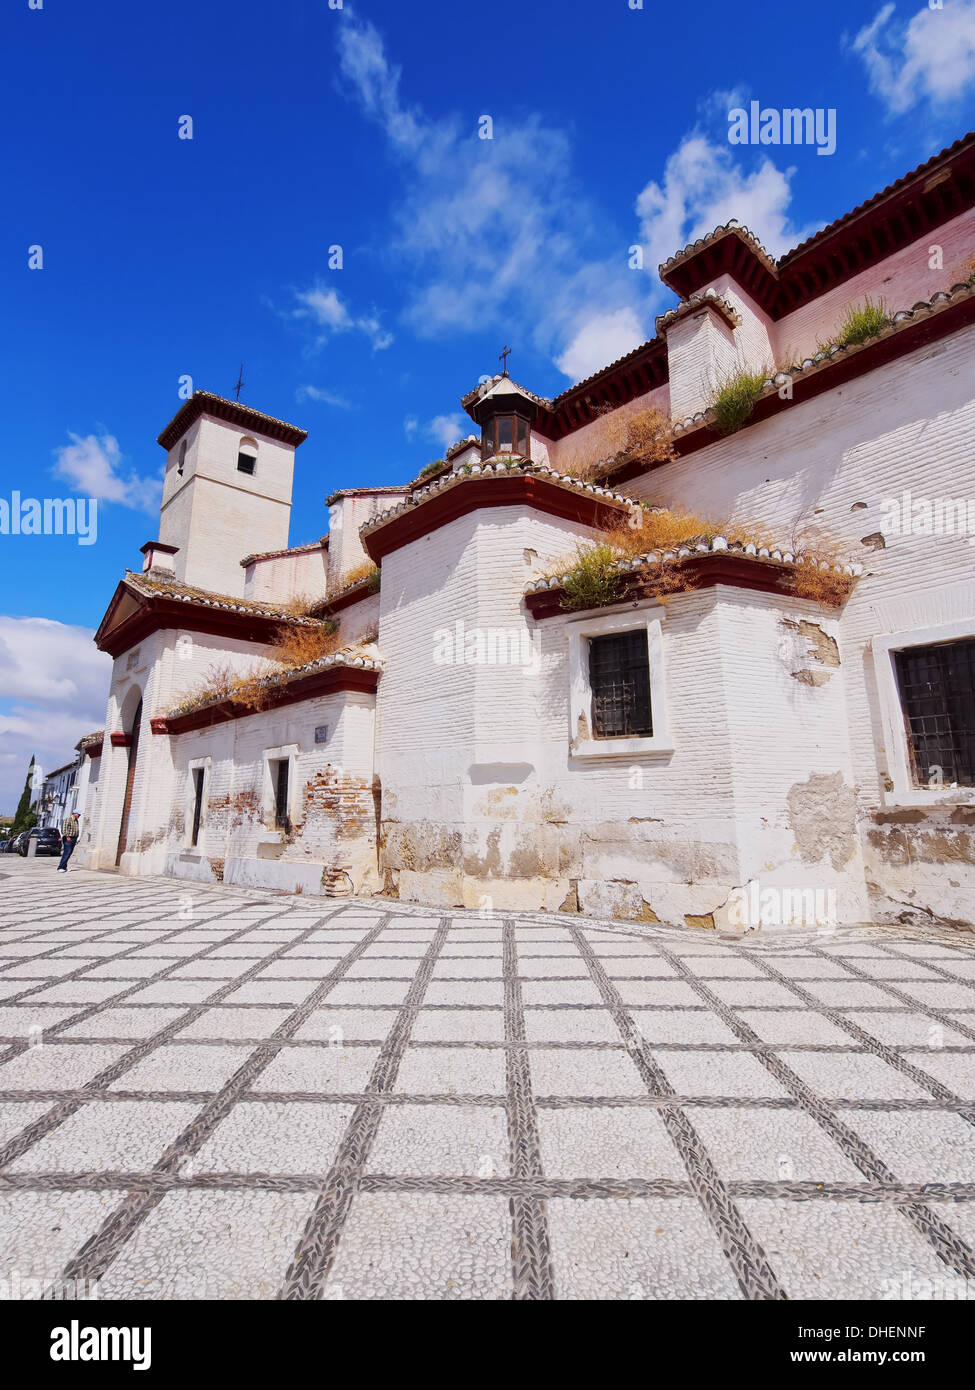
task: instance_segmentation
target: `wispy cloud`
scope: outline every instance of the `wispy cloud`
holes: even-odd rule
[[[353,403],[341,395],[313,385],[302,385],[296,389],[295,398],[298,403],[313,402],[330,405],[336,408],[348,410],[354,409]]]
[[[961,98],[975,82],[975,0],[948,0],[942,8],[932,10],[925,4],[906,24],[897,17],[895,4],[887,3],[845,46],[861,58],[867,73],[870,89],[884,104],[890,116],[900,115],[925,102],[936,108],[946,108]]]
[[[648,182],[636,202],[649,275],[629,269],[628,245],[635,237],[612,226],[574,179],[570,138],[533,114],[517,119],[495,112],[493,139],[479,140],[475,121],[430,115],[403,100],[399,69],[390,61],[377,28],[346,14],[339,35],[340,66],[345,88],[382,131],[402,177],[390,248],[406,291],[405,321],[418,336],[440,336],[491,329],[510,339],[517,332],[572,380],[586,376],[650,337],[652,314],[667,297],[654,268],[709,223],[735,216],[748,224],[774,253],[800,241],[806,229],[791,227],[787,213],[792,171],[780,172],[767,157],[755,171],[734,159],[728,146],[692,131],[668,160],[662,182]],[[716,94],[700,108],[702,120],[727,120],[722,106],[732,94]]]
[[[352,315],[335,289],[316,285],[310,289],[294,292],[300,307],[291,311],[294,318],[310,320],[318,331],[317,345],[324,345],[332,336],[353,332],[362,333],[368,338],[374,350],[379,351],[388,348],[394,340],[393,335],[384,328],[376,314],[357,316]]]
[[[100,501],[115,502],[133,509],[153,513],[159,506],[162,484],[160,477],[142,477],[133,470],[123,470],[123,457],[116,438],[110,434],[81,436],[68,432],[72,443],[55,449],[55,470],[58,476],[68,480],[74,490]]]

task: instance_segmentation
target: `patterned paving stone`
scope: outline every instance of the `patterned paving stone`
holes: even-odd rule
[[[127,1050],[125,1045],[100,1045],[80,1046],[46,1043],[27,1050],[0,1066],[0,1090],[47,1089],[70,1089],[83,1086]]]
[[[708,1150],[721,1178],[726,1182],[737,1179],[823,1183],[865,1181],[863,1174],[810,1117],[796,1110],[765,1110],[738,1108],[709,1109],[690,1105],[685,1112]]]
[[[504,1049],[427,1047],[414,1044],[405,1051],[398,1070],[395,1092],[417,1095],[436,1095],[447,1094],[504,1097],[506,1089],[506,1058]]]
[[[791,1299],[846,1299],[854,1289],[861,1300],[884,1300],[901,1297],[905,1271],[915,1284],[909,1297],[948,1298],[964,1295],[967,1281],[940,1262],[932,1249],[894,1204],[817,1201],[785,1204],[768,1200],[744,1200],[740,1203],[743,1215],[765,1249]]]
[[[180,1028],[175,1036],[180,1041],[205,1038],[226,1040],[247,1039],[258,1041],[274,1032],[281,1023],[290,1016],[290,1009],[285,1006],[263,1008],[255,1007],[246,1009],[224,1006],[205,1009],[200,1015]]]
[[[351,1105],[303,1101],[281,1102],[258,1102],[242,1101],[236,1105],[190,1162],[192,1173],[219,1172],[285,1174],[323,1174],[327,1172],[353,1110]]]
[[[196,1104],[183,1102],[127,1101],[110,1102],[90,1101],[37,1141],[9,1165],[9,1172],[47,1172],[70,1173],[126,1171],[141,1172],[151,1168],[161,1153],[193,1119],[199,1108]]]
[[[324,1094],[341,1094],[362,1092],[367,1089],[371,1073],[379,1054],[379,1048],[334,1046],[307,1046],[282,1048],[276,1058],[260,1073],[254,1087],[261,1091],[304,1092],[320,1092]]]
[[[100,1280],[104,1297],[398,1299],[957,1297],[975,1290],[975,936],[908,927],[751,935],[738,942],[680,928],[540,914],[430,912],[407,904],[282,898],[229,887],[73,873],[55,882],[50,865],[15,862],[0,898],[0,995],[0,1076],[0,1259],[51,1278]]]
[[[631,1057],[624,1051],[595,1050],[584,1052],[573,1049],[537,1048],[531,1050],[529,1061],[533,1089],[536,1097],[560,1096],[569,1097],[609,1095],[620,1096],[646,1096],[646,1085]]]
[[[824,1097],[850,1100],[916,1098],[930,1098],[930,1091],[879,1058],[873,1056],[845,1053],[824,1054],[781,1050],[778,1055],[802,1080]],[[923,1061],[917,1063],[923,1070]]]
[[[322,1041],[337,1044],[345,1040],[368,1040],[383,1042],[397,1018],[394,1010],[339,1008],[323,1008],[313,1012],[294,1035],[296,1040]]]
[[[652,1108],[634,1107],[592,1110],[584,1108],[539,1112],[539,1129],[542,1164],[546,1176],[565,1178],[661,1178],[686,1179],[686,1171],[658,1113]]]
[[[109,1189],[102,1191],[52,1191],[0,1193],[0,1278],[10,1280],[16,1271],[20,1281],[37,1279],[47,1286],[58,1280],[67,1261],[100,1226],[123,1196],[122,1192]]]
[[[507,1132],[504,1111],[500,1108],[434,1105],[388,1106],[384,1109],[368,1165],[369,1172],[451,1177],[478,1176],[486,1178],[505,1175],[509,1172]]]
[[[174,1041],[159,1047],[143,1060],[124,1072],[108,1089],[127,1091],[217,1091],[245,1060],[249,1050],[240,1046],[209,1047]]]
[[[844,1113],[844,1119],[871,1147],[900,1179],[907,1182],[975,1182],[975,1127],[956,1114],[932,1112],[920,1114],[853,1110]]]
[[[100,1283],[99,1291],[102,1298],[171,1299],[273,1299],[280,1288],[289,1259],[313,1204],[313,1195],[254,1191],[169,1192],[130,1238]]]
[[[777,1097],[786,1095],[787,1091],[759,1061],[745,1053],[731,1053],[691,1051],[669,1051],[655,1054],[657,1064],[677,1094],[682,1096],[751,1097]]]
[[[510,1208],[506,1198],[483,1195],[457,1197],[423,1194],[361,1194],[357,1198],[346,1227],[338,1255],[325,1287],[325,1298],[370,1299],[498,1300],[512,1297]]]
[[[504,1019],[501,1009],[470,1011],[459,1009],[423,1009],[418,1016],[412,1034],[412,1039],[417,1042],[426,1041],[469,1042],[504,1041]]]
[[[563,1199],[548,1203],[557,1298],[578,1300],[733,1299],[742,1297],[730,1266],[721,1253],[698,1201],[678,1198],[665,1201],[650,1199],[576,1201]]]

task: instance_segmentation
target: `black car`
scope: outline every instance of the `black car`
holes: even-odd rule
[[[33,839],[37,841],[36,855],[61,855],[62,849],[62,841],[60,833],[52,827],[42,828],[35,827],[28,834],[20,836],[18,850],[22,857],[27,857],[29,841]]]

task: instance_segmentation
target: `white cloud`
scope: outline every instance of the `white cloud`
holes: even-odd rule
[[[330,336],[354,331],[363,333],[376,351],[388,348],[394,340],[392,334],[385,330],[375,314],[355,317],[351,314],[335,290],[316,286],[310,290],[296,291],[295,296],[301,307],[292,311],[295,318],[310,318],[320,331],[318,345],[324,344]]]
[[[652,315],[669,295],[656,279],[655,267],[694,236],[733,216],[753,228],[775,255],[795,244],[814,228],[792,228],[788,216],[791,172],[778,170],[767,157],[752,172],[734,159],[727,144],[713,143],[695,131],[668,160],[662,183],[648,182],[636,204],[646,242],[644,274],[628,268],[628,244],[636,238],[609,225],[572,179],[572,148],[566,135],[531,115],[517,121],[496,116],[493,140],[479,140],[475,118],[433,118],[402,99],[399,70],[389,60],[377,29],[346,17],[340,27],[339,48],[343,86],[382,130],[404,178],[391,247],[407,296],[405,319],[420,337],[495,330],[516,347],[511,373],[518,378],[518,334],[573,379],[589,375],[652,335]],[[737,93],[713,93],[699,105],[702,120],[726,122],[728,103]]]
[[[407,439],[412,439],[419,426],[419,422],[416,416],[408,416],[404,419],[403,426]]]
[[[611,313],[595,315],[581,327],[557,362],[560,371],[575,381],[586,378],[623,355],[644,341],[646,337],[637,313],[629,308],[623,308]]]
[[[339,394],[311,385],[302,385],[297,388],[295,395],[296,401],[300,403],[312,401],[342,409],[353,409],[352,402]]]
[[[72,443],[55,449],[55,470],[58,475],[68,480],[76,491],[101,501],[116,502],[131,508],[152,513],[159,507],[162,483],[159,478],[143,478],[133,471],[122,474],[123,458],[116,437],[106,434],[98,436],[91,434],[83,438],[69,431]]]
[[[896,6],[891,3],[885,4],[870,23],[862,28],[847,45],[864,63],[872,92],[883,101],[889,115],[902,114],[922,102],[943,107],[959,99],[975,81],[975,0],[947,0],[942,9],[931,10],[926,4],[905,24],[895,18]]]
[[[426,436],[440,444],[445,449],[470,433],[472,428],[468,417],[458,412],[438,415],[429,422],[424,431]]]
[[[757,169],[748,174],[726,145],[717,144],[698,132],[688,135],[666,162],[662,184],[651,180],[637,197],[636,210],[640,218],[645,264],[652,271],[680,248],[733,218],[750,228],[774,258],[780,256],[814,231],[819,224],[795,228],[788,215],[794,169],[780,170],[765,157]]]
[[[539,351],[557,358],[594,315],[628,309],[634,316],[647,291],[647,283],[627,268],[625,237],[605,224],[572,180],[572,150],[566,135],[531,115],[518,120],[497,117],[492,139],[479,140],[476,119],[433,118],[402,100],[398,70],[388,59],[375,27],[346,18],[340,28],[339,49],[344,87],[381,128],[402,173],[402,194],[396,210],[392,253],[399,269],[405,266],[406,322],[422,338],[489,329],[508,336],[517,329]]]
[[[20,796],[31,755],[46,772],[71,760],[76,742],[85,733],[103,726],[112,660],[94,647],[92,630],[41,618],[0,617],[0,688],[5,699],[19,703],[0,713],[0,740],[4,749],[0,762],[0,809],[12,813]]]

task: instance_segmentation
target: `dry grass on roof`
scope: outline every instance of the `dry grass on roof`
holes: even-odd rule
[[[596,407],[597,425],[590,440],[582,442],[569,462],[559,466],[570,475],[584,482],[590,481],[606,471],[605,465],[610,461],[614,467],[635,460],[647,468],[676,458],[671,421],[656,407],[630,412],[618,407]]]
[[[618,600],[625,581],[617,567],[621,561],[711,541],[720,534],[731,544],[765,546],[793,552],[798,562],[792,577],[792,593],[825,606],[840,606],[849,596],[854,582],[853,575],[818,568],[823,562],[831,566],[844,562],[841,544],[800,517],[788,542],[783,542],[765,522],[714,520],[684,507],[654,508],[645,503],[589,541],[578,544],[574,553],[551,566],[544,577],[561,579],[568,609],[595,608]],[[690,588],[682,559],[675,556],[657,561],[642,580],[641,593],[662,600]],[[634,583],[631,572],[626,578],[630,585]]]
[[[253,712],[269,707],[275,679],[335,653],[343,647],[336,622],[323,621],[300,626],[283,626],[278,629],[265,657],[244,672],[228,662],[214,663],[191,686],[178,697],[171,714],[183,714],[213,702],[231,700]]]
[[[378,572],[378,568],[372,560],[365,560],[342,574],[340,581],[340,586],[343,590],[362,580],[369,578]]]

